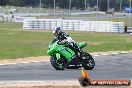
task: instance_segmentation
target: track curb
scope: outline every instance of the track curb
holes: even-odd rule
[[[91,55],[95,57],[102,56],[114,55],[121,54],[125,54],[132,53],[132,51],[110,51],[108,52],[96,52],[90,53]],[[45,57],[48,59],[37,60],[31,61],[23,61],[17,62],[13,62],[9,63],[11,62],[4,63],[0,63],[0,66],[5,65],[10,65],[23,64],[33,63],[37,63],[42,62],[49,61],[48,57],[49,59],[49,56],[44,56]],[[39,56],[42,58],[43,56]],[[28,57],[27,56],[27,58],[28,58]],[[33,58],[34,58],[34,57],[33,56]]]
[[[132,51],[110,51],[108,52],[97,52],[89,53],[93,56],[104,56],[111,55],[124,54],[132,53]]]

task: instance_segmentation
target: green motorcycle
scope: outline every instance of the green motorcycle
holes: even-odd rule
[[[57,70],[72,69],[80,69],[78,68],[83,67],[87,70],[92,70],[94,68],[95,64],[93,57],[88,53],[82,51],[82,53],[78,53],[77,51],[72,49],[67,45],[63,43],[63,44],[58,41],[54,39],[49,46],[49,48],[47,52],[51,57],[50,56],[50,61],[53,67]],[[80,48],[81,49],[87,45],[85,42],[79,42],[81,43],[77,43],[77,44]],[[70,60],[70,64],[69,62]]]

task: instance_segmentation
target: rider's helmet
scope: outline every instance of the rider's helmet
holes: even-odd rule
[[[57,36],[62,32],[60,27],[55,27],[53,32],[54,36]]]

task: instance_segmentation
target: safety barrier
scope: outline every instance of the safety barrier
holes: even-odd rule
[[[132,27],[127,27],[127,31],[128,33],[132,33]]]
[[[45,30],[49,29],[49,30],[54,28],[54,27],[58,26],[62,28],[62,30],[67,30],[82,31],[98,32],[124,32],[124,22],[120,22],[104,21],[89,21],[75,20],[71,20],[55,19],[28,19],[24,20],[23,24],[23,28],[26,29],[38,29],[42,30],[43,29],[47,29]]]

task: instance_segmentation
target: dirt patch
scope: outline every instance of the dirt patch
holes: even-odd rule
[[[55,81],[41,81],[27,82],[7,82],[3,83],[5,82],[1,83],[0,84],[0,88],[55,88],[53,87],[57,88],[61,88],[59,87],[63,88],[67,88],[67,86],[71,88],[71,87],[78,88],[80,87],[80,85],[78,81],[60,81],[62,80],[57,81],[53,80]]]
[[[61,81],[48,81],[34,82],[14,82],[0,83],[0,88],[85,88],[83,87],[81,86],[78,81],[63,81],[59,80]],[[132,88],[132,84],[131,86],[87,86],[86,88]]]
[[[36,57],[28,57],[24,58],[10,59],[4,60],[0,60],[0,64],[9,64],[16,63],[27,62],[31,62],[35,61],[33,62],[38,61],[49,60],[50,57],[48,56],[38,56]]]

